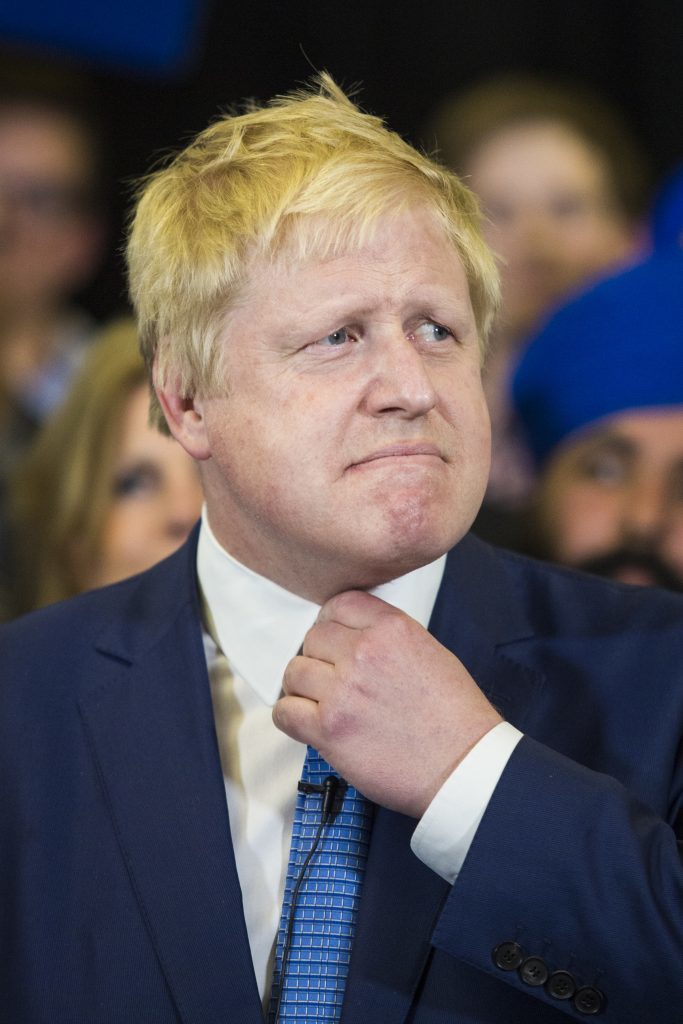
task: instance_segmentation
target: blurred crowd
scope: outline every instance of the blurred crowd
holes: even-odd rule
[[[122,244],[110,231],[105,148],[89,99],[67,78],[22,74],[20,68],[2,68],[0,80],[0,617],[11,617],[147,568],[180,545],[199,516],[201,502],[198,473],[192,461],[177,444],[147,425],[148,390],[133,319],[118,313],[102,321],[79,300],[103,263],[108,247]]]
[[[683,581],[683,170],[675,167],[663,182],[656,179],[640,139],[619,110],[582,86],[526,76],[508,75],[489,79],[444,100],[436,108],[428,131],[444,161],[463,176],[479,197],[486,219],[488,240],[500,261],[504,302],[484,371],[493,435],[491,476],[486,498],[474,528],[484,538],[530,554],[630,582],[681,588]]]
[[[483,81],[437,103],[424,135],[441,160],[462,175],[481,201],[488,241],[499,259],[504,300],[483,373],[493,428],[492,467],[488,494],[473,529],[489,541],[625,581],[683,588],[683,167],[658,181],[639,140],[619,110],[582,87],[526,76],[500,76]],[[79,298],[119,239],[112,236],[108,217],[106,152],[96,119],[83,98],[0,74],[0,617],[7,618],[142,570],[178,547],[200,514],[201,496],[196,468],[176,442],[148,426],[148,388],[133,320],[124,313],[100,322]]]

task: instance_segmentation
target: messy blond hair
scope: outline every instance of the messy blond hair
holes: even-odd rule
[[[420,206],[430,212],[452,243],[464,264],[481,343],[484,347],[498,304],[498,272],[480,231],[481,216],[477,200],[455,174],[419,152],[385,127],[381,119],[360,111],[326,73],[322,73],[311,90],[299,91],[238,115],[223,116],[205,130],[166,167],[150,175],[142,185],[129,236],[128,253],[130,292],[137,313],[142,351],[149,371],[161,387],[172,380],[183,396],[224,391],[218,340],[226,315],[238,297],[256,260],[273,260],[286,249],[288,259],[301,261],[332,256],[366,245],[380,216]],[[151,418],[162,430],[165,426],[160,406],[153,402]]]

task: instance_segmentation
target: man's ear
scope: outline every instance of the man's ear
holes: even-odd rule
[[[184,397],[173,384],[162,387],[155,384],[155,390],[171,434],[195,460],[206,460],[212,455],[206,429],[202,401],[194,397]]]

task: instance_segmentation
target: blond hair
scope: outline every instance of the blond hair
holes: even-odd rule
[[[366,245],[379,218],[419,205],[431,212],[464,263],[481,343],[484,347],[498,304],[498,272],[480,231],[481,215],[477,200],[454,173],[425,156],[385,127],[381,119],[360,111],[327,74],[321,74],[315,88],[275,99],[266,106],[216,120],[166,167],[150,175],[143,184],[131,227],[128,246],[130,292],[138,317],[142,351],[149,371],[162,386],[172,380],[183,396],[223,391],[218,340],[226,313],[237,300],[257,259],[273,260],[286,249],[288,258],[301,261],[330,256]],[[151,420],[164,429],[162,409],[153,400]]]
[[[126,316],[103,329],[89,351],[63,405],[45,423],[21,463],[10,488],[10,514],[16,572],[16,593],[12,596],[17,614],[75,595],[84,589],[84,580],[100,553],[105,520],[112,504],[112,480],[124,413],[131,394],[146,381],[145,367],[139,351],[134,319]]]

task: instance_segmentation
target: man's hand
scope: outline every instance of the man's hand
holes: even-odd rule
[[[282,697],[272,710],[275,724],[294,739],[311,744],[346,779],[372,801],[419,819],[442,784],[470,749],[486,733],[502,720],[458,659],[431,636],[418,622],[367,592],[351,591],[334,596],[322,608],[317,621],[305,637],[302,656],[293,657],[285,672]]]

